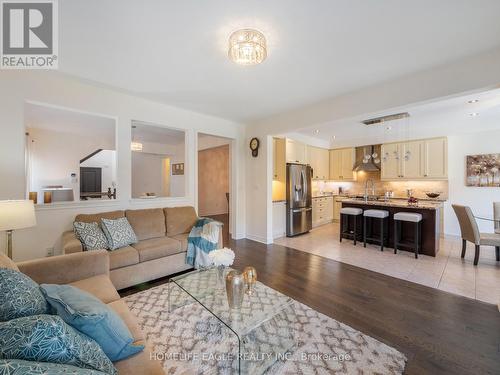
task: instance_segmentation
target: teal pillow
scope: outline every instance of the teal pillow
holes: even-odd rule
[[[106,375],[102,372],[72,366],[45,362],[37,362],[14,359],[8,359],[4,360],[0,360],[0,375]]]
[[[102,249],[108,249],[108,243],[106,237],[103,232],[98,223],[94,222],[90,223],[80,222],[74,222],[73,224],[75,235],[79,239],[83,246],[85,251],[97,250]]]
[[[110,251],[127,246],[134,243],[137,243],[138,241],[137,237],[127,218],[123,217],[115,220],[107,219],[101,219],[101,223],[102,229],[107,239]]]
[[[116,375],[117,371],[110,360],[95,341],[69,326],[59,316],[45,315],[34,315],[36,316],[23,317],[0,323],[0,359],[17,359],[64,364],[100,371],[110,375]]]
[[[48,313],[48,305],[37,283],[30,278],[19,271],[5,268],[0,268],[0,321],[6,321],[22,317]]]
[[[56,310],[58,315],[68,324],[79,331],[85,334],[97,342],[111,361],[119,361],[137,353],[144,349],[144,345],[133,345],[133,338],[127,326],[115,311],[98,299],[90,294],[70,285],[64,285],[42,284],[41,288],[49,304]]]

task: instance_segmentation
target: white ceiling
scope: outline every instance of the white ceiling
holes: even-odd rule
[[[500,0],[420,0],[416,1],[386,0],[371,1],[363,0],[212,0],[208,1],[188,0],[178,1],[87,0],[83,1],[60,1],[60,71],[169,104],[238,121],[256,120],[344,93],[489,50],[500,46]],[[239,27],[253,27],[265,32],[269,45],[268,58],[263,64],[251,67],[238,66],[227,59],[227,39],[230,33]]]
[[[26,103],[24,112],[25,128],[33,128],[79,135],[84,136],[94,136],[106,138],[114,140],[115,134],[115,120],[110,118],[48,106],[30,103]]]
[[[441,136],[446,136],[500,129],[500,89],[454,98],[423,105],[405,108],[398,108],[392,111],[332,122],[300,130],[296,133],[304,137],[311,137],[319,141],[330,140],[330,147],[347,147],[381,143],[406,139],[414,139]],[[361,123],[362,120],[405,111],[410,113],[409,119],[398,120],[387,122],[382,125],[375,125],[367,126]],[[468,102],[472,100],[479,100],[473,104]],[[479,116],[470,116],[476,112]],[[294,138],[293,133],[289,137]]]

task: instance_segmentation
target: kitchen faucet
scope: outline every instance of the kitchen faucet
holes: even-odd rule
[[[375,185],[373,179],[367,179],[365,183],[364,199],[366,203],[368,200],[368,185],[370,182],[371,186],[371,195],[374,196],[375,194]]]

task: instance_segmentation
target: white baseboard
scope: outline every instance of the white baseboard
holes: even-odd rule
[[[269,242],[267,238],[262,236],[253,235],[249,234],[247,234],[246,237],[248,239],[265,244],[268,244],[273,242]]]

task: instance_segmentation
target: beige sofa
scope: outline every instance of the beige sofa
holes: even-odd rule
[[[107,304],[124,320],[137,344],[144,344],[146,348],[140,353],[121,361],[114,363],[119,375],[161,375],[165,374],[159,362],[151,359],[151,350],[134,317],[125,302],[121,300],[109,277],[109,268],[110,258],[108,252],[104,250],[99,250],[58,256],[23,262],[16,264],[4,255],[0,253],[0,268],[12,268],[24,273],[38,283],[61,284],[70,284],[94,295]]]
[[[95,214],[81,214],[76,216],[75,221],[86,222],[100,222],[101,218],[114,219],[126,217],[137,235],[139,243],[109,252],[110,264],[110,278],[114,286],[118,290],[186,270],[193,267],[185,263],[188,234],[198,218],[194,207],[180,207],[114,211]],[[83,251],[82,245],[72,230],[63,234],[63,250],[64,254],[78,253]],[[219,239],[219,248],[223,248],[222,230]]]

